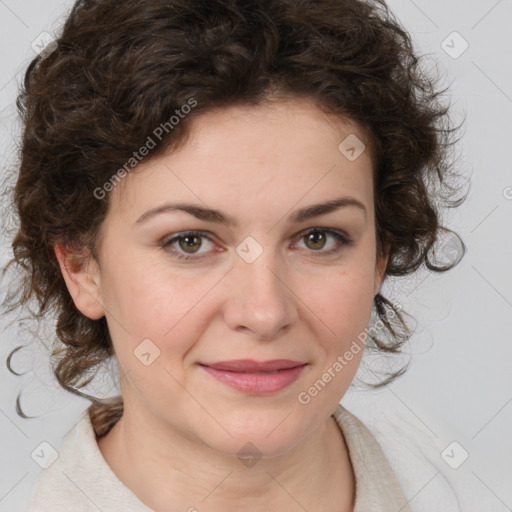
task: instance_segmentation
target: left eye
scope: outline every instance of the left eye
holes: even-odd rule
[[[305,240],[305,244],[311,244],[308,248],[312,249],[315,252],[325,248],[326,240],[330,237],[339,243],[333,245],[335,247],[321,252],[326,253],[330,253],[336,250],[340,244],[340,242],[348,243],[348,239],[341,234],[331,230],[312,229],[305,233],[300,236],[299,240]]]
[[[305,239],[306,248],[317,254],[313,254],[312,257],[323,256],[338,252],[344,247],[352,243],[349,237],[343,233],[328,229],[313,228],[306,232],[301,233],[296,239],[300,241]],[[196,254],[208,253],[208,246],[204,252],[199,250],[205,246],[203,240],[206,239],[209,244],[215,244],[207,233],[191,231],[174,236],[161,242],[161,246],[168,251],[170,247],[173,257],[180,259],[201,259],[206,256],[196,256]],[[329,249],[325,249],[326,244],[329,237],[336,242]]]

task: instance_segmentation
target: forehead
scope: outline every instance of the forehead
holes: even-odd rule
[[[339,192],[359,194],[361,200],[371,201],[372,186],[372,167],[371,142],[363,129],[354,121],[325,114],[307,101],[291,101],[255,107],[236,106],[206,113],[191,120],[187,142],[176,150],[139,164],[114,192],[118,210],[147,208],[170,199],[200,202],[217,207],[238,206],[249,203],[252,208],[267,208],[267,202],[281,201],[283,207],[290,201],[324,199],[330,195],[337,196]],[[357,149],[366,148],[354,161],[348,158],[346,140],[362,144]]]

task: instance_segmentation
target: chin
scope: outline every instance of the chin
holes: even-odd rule
[[[281,408],[276,412],[268,411],[253,412],[245,414],[240,412],[231,417],[230,422],[226,416],[222,426],[232,435],[221,435],[211,438],[212,430],[208,429],[201,436],[206,444],[216,451],[232,456],[243,457],[243,456],[272,458],[281,456],[293,449],[316,426],[300,418],[291,406],[289,409]]]

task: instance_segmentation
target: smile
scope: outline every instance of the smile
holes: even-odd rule
[[[276,360],[260,362],[249,360],[235,360],[216,363],[199,364],[207,373],[219,381],[246,394],[261,395],[270,395],[282,390],[290,385],[297,380],[307,364],[296,361],[286,360]]]

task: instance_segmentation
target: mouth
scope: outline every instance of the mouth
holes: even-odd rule
[[[212,363],[200,363],[199,365],[211,376],[222,383],[246,394],[259,395],[267,395],[276,393],[284,389],[297,380],[307,364],[299,361],[281,359],[275,360],[258,362],[251,360],[235,360]]]

